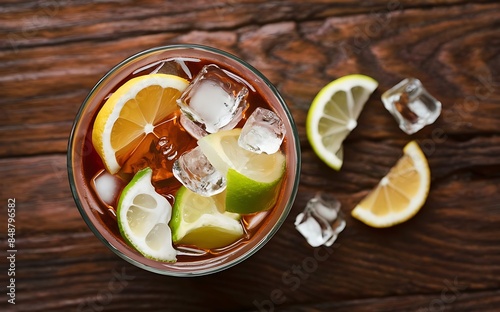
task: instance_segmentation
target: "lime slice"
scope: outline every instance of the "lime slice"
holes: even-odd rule
[[[119,229],[123,238],[138,251],[146,257],[152,259],[165,262],[176,262],[176,250],[172,247],[171,231],[168,225],[171,217],[172,209],[170,204],[167,199],[157,193],[151,183],[152,171],[149,167],[137,172],[129,183],[123,190],[118,202],[117,216]]]
[[[411,141],[405,146],[403,155],[389,172],[379,183],[352,211],[352,216],[372,227],[389,227],[406,221],[413,217],[421,208],[425,202],[430,188],[430,172],[427,160],[421,149],[415,141]]]
[[[357,125],[357,120],[366,102],[378,85],[377,81],[370,77],[357,74],[342,77],[333,81],[321,89],[314,99],[308,112],[306,123],[306,130],[308,139],[313,149],[320,159],[333,169],[338,170],[341,168],[343,161],[340,150],[343,142],[348,135]]]
[[[205,197],[195,193],[183,186],[176,193],[172,219],[170,223],[172,230],[172,236],[174,243],[178,244],[191,245],[204,249],[212,249],[227,246],[239,239],[243,236],[243,229],[242,225],[239,221],[240,215],[228,212],[224,212],[224,195],[220,194],[210,197]]]
[[[232,212],[243,214],[248,214],[270,209],[275,205],[286,167],[285,156],[279,151],[272,154],[257,154],[242,148],[238,145],[238,139],[242,129],[237,129],[221,131],[206,136],[198,141],[198,144],[212,165],[218,170],[225,174],[227,179],[226,196],[226,210]]]

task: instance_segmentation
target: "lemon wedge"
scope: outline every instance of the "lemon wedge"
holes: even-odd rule
[[[380,228],[389,227],[406,221],[413,217],[421,208],[425,202],[430,188],[430,172],[427,160],[419,146],[415,141],[411,141],[404,148],[404,154],[390,170],[388,174],[382,178],[378,185],[352,210],[352,216],[370,226]]]
[[[118,88],[107,100],[97,115],[93,128],[92,139],[94,147],[101,158],[108,172],[112,174],[117,173],[133,151],[144,139],[147,135],[153,132],[156,125],[164,120],[177,109],[176,101],[188,85],[188,81],[177,76],[162,74],[150,74],[131,79]]]

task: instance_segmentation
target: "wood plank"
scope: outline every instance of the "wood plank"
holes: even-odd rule
[[[389,170],[397,161],[402,154],[402,149],[409,139],[404,140],[371,141],[361,140],[349,140],[345,145],[345,161],[342,168],[339,172],[334,171],[321,162],[308,145],[304,145],[302,151],[302,164],[301,185],[313,189],[320,189],[334,192],[338,191],[365,196],[365,191],[375,186],[381,178],[387,174]],[[500,138],[496,136],[481,138],[476,138],[462,142],[451,139],[433,141],[429,139],[417,140],[421,146],[428,159],[431,172],[432,183],[441,184],[450,182],[456,179],[480,179],[497,178],[500,174],[499,166],[500,162],[497,156],[500,151]]]
[[[303,312],[336,311],[340,312],[347,311],[371,312],[374,311],[416,311],[421,312],[444,311],[497,311],[500,304],[500,291],[487,291],[475,293],[464,293],[463,289],[466,285],[461,285],[459,281],[450,281],[444,280],[442,293],[433,295],[424,295],[402,296],[372,299],[335,302],[329,302],[299,306],[286,307],[287,311]]]
[[[0,51],[0,82],[2,90],[0,101],[0,156],[27,155],[65,151],[72,121],[78,108],[93,85],[112,66],[135,52],[157,45],[190,42],[210,44],[239,55],[261,70],[280,90],[285,97],[297,122],[301,137],[305,138],[304,124],[307,110],[316,92],[330,80],[348,73],[361,72],[379,79],[382,83],[365,107],[358,126],[348,139],[370,138],[378,140],[391,138],[402,140],[406,138],[379,101],[381,93],[403,77],[410,75],[419,77],[431,92],[443,102],[443,113],[434,126],[425,129],[413,137],[424,139],[431,137],[436,128],[450,136],[463,139],[474,133],[496,133],[500,130],[499,117],[500,95],[495,91],[499,83],[493,73],[500,71],[499,59],[494,57],[498,51],[488,43],[495,38],[497,4],[438,8],[431,11],[414,9],[380,15],[333,17],[318,21],[288,22],[258,26],[245,26],[232,31],[194,31],[186,33],[172,32],[102,41],[85,41],[52,46],[21,49],[16,53],[10,50]],[[465,53],[469,53],[477,59],[472,63],[461,57],[461,46],[491,46],[489,50],[467,49]],[[366,48],[361,41],[364,30],[382,24],[382,30],[365,39]],[[424,42],[415,42],[412,38],[423,37],[432,29],[441,29],[431,35],[432,49]],[[450,43],[446,34],[451,32],[456,39]],[[471,23],[462,23],[461,18],[465,15]],[[303,54],[315,56],[309,59],[303,58]],[[431,66],[436,74],[429,76]]]
[[[500,149],[499,38],[498,1],[422,0],[407,3],[379,0],[364,2],[317,0],[311,3],[298,0],[271,2],[263,0],[167,2],[156,0],[118,2],[114,0],[80,0],[26,1],[0,0],[0,199],[16,198],[16,284],[17,306],[0,303],[0,311],[166,311],[322,311],[499,311],[500,305]],[[239,265],[218,274],[192,279],[167,277],[144,271],[119,258],[94,236],[81,217],[72,198],[67,179],[66,156],[67,140],[74,116],[89,90],[112,66],[132,54],[150,47],[175,43],[198,43],[211,45],[241,56],[268,76],[285,97],[299,128],[302,151],[301,183],[295,204],[281,229],[263,249]],[[360,72],[376,78],[381,84],[364,108],[358,126],[344,142],[345,162],[340,173],[326,167],[313,152],[306,138],[305,121],[310,102],[321,87],[341,75]],[[400,157],[403,145],[416,138],[428,158],[432,176],[431,192],[421,212],[404,224],[388,229],[373,229],[350,217],[350,212]],[[379,99],[382,93],[406,76],[416,76],[443,104],[443,113],[435,124],[410,137],[401,132]],[[340,199],[348,225],[333,247],[312,249],[294,228],[293,220],[317,191],[327,192]],[[7,246],[7,234],[0,230],[0,245]]]
[[[0,49],[18,49],[29,46],[54,44],[85,40],[101,40],[113,37],[137,36],[141,34],[177,31],[234,29],[248,25],[259,25],[289,20],[298,21],[320,19],[332,16],[340,16],[358,14],[369,14],[375,12],[383,12],[400,8],[427,7],[431,4],[437,6],[462,4],[466,1],[451,0],[437,1],[416,1],[409,4],[379,0],[352,6],[348,0],[338,1],[319,1],[305,3],[298,0],[276,3],[263,0],[251,1],[218,0],[209,2],[200,0],[185,2],[167,2],[156,0],[141,1],[140,3],[127,3],[127,5],[117,5],[115,0],[97,1],[56,0],[49,2],[30,1],[19,3],[9,3],[2,5],[0,12],[1,16],[0,23]]]
[[[276,236],[259,252],[239,265],[222,273],[196,279],[196,288],[190,279],[169,278],[142,271],[119,259],[90,233],[80,216],[71,198],[66,178],[65,155],[52,155],[0,160],[2,179],[0,190],[2,198],[15,197],[17,201],[18,247],[18,300],[27,306],[36,306],[40,310],[59,311],[98,300],[99,290],[106,290],[116,271],[123,270],[135,278],[120,293],[113,294],[107,309],[117,311],[129,305],[152,309],[151,299],[155,298],[155,307],[173,307],[180,308],[188,302],[201,308],[228,309],[254,309],[253,301],[261,302],[269,299],[273,290],[280,289],[286,298],[286,306],[302,305],[309,302],[325,302],[405,295],[422,294],[422,299],[410,300],[415,304],[425,304],[426,300],[440,294],[445,280],[454,281],[456,277],[461,284],[467,285],[467,292],[479,292],[497,288],[500,282],[500,216],[499,195],[500,177],[497,171],[480,177],[473,171],[476,166],[498,165],[499,160],[492,157],[498,149],[498,137],[479,138],[461,145],[445,144],[430,157],[433,166],[445,166],[447,161],[456,171],[441,171],[436,178],[440,182],[433,186],[426,204],[420,213],[405,224],[387,230],[372,229],[347,216],[348,226],[332,249],[312,250],[294,228],[293,220],[317,190],[329,191],[340,199],[346,214],[377,180],[376,176],[390,166],[400,142],[383,142],[373,148],[366,142],[358,145],[372,152],[371,162],[367,162],[363,153],[352,154],[353,162],[367,164],[366,171],[355,172],[356,166],[346,166],[341,173],[326,172],[317,180],[325,180],[324,185],[310,183],[311,178],[326,170],[317,166],[318,162],[309,151],[305,152],[303,176],[310,176],[301,183],[298,197],[286,222]],[[451,159],[446,156],[462,149],[474,162],[460,162],[460,155]],[[213,300],[214,296],[228,298],[221,303]],[[321,261],[314,262],[315,252],[321,256]],[[14,183],[20,178],[31,183]],[[62,293],[66,300],[58,301]],[[350,179],[357,175],[356,184]],[[6,236],[2,236],[1,243],[5,243]]]
[[[38,252],[45,255],[35,260],[25,260],[24,255],[33,252],[26,244],[21,251],[24,260],[19,260],[17,271],[21,280],[18,284],[18,301],[24,306],[37,307],[34,311],[38,311],[74,308],[78,305],[87,302],[99,303],[100,297],[105,295],[109,284],[117,273],[129,276],[129,282],[118,294],[112,293],[112,300],[105,308],[111,311],[123,309],[128,305],[160,309],[160,307],[179,310],[189,302],[190,306],[205,310],[224,310],[229,308],[241,310],[254,308],[255,302],[261,303],[270,298],[271,292],[277,289],[282,290],[286,299],[280,306],[287,307],[287,311],[292,310],[294,305],[304,305],[316,307],[321,310],[329,306],[341,309],[368,307],[366,308],[385,307],[389,311],[397,311],[404,306],[423,308],[442,293],[443,289],[451,284],[459,285],[463,294],[452,307],[474,306],[482,297],[477,297],[469,302],[469,295],[478,294],[477,285],[465,275],[452,275],[458,272],[451,272],[429,279],[430,285],[424,285],[424,277],[416,279],[418,284],[414,285],[415,276],[409,271],[400,272],[398,268],[391,272],[375,273],[379,268],[377,259],[370,259],[367,253],[355,263],[351,263],[345,258],[358,255],[345,250],[342,245],[336,249],[330,259],[320,263],[316,271],[309,272],[296,289],[283,282],[283,274],[302,264],[307,255],[313,256],[311,249],[300,255],[293,255],[287,259],[281,259],[283,266],[276,266],[276,258],[267,258],[271,254],[277,256],[277,251],[282,251],[273,241],[256,255],[234,268],[216,275],[198,278],[194,290],[191,279],[182,279],[165,277],[142,271],[122,261],[108,251],[93,237],[72,237],[60,241],[48,239],[58,245],[53,248],[43,245],[43,241],[37,242],[44,247]],[[386,279],[388,274],[393,283],[393,296],[403,297],[386,300],[378,298],[362,299],[367,288],[380,288],[380,282],[373,284],[375,280]],[[351,269],[362,261],[369,261],[369,269]],[[480,304],[498,304],[490,294]],[[415,289],[423,291],[428,295],[418,295],[416,299],[412,294]],[[213,301],[213,296],[229,298],[218,303]],[[310,302],[333,302],[329,305],[313,304]],[[70,248],[63,248],[57,243],[72,244]],[[472,274],[483,276],[484,272],[475,270]],[[349,302],[343,302],[346,298],[362,298]],[[420,254],[416,250],[413,256],[418,258]],[[74,244],[70,243],[70,239],[78,239]],[[73,251],[80,250],[80,255],[75,255]],[[65,300],[58,300],[63,293]],[[378,293],[377,297],[382,296],[379,291],[371,290]],[[182,291],[191,287],[189,293]],[[355,282],[351,276],[357,276]],[[268,276],[264,281],[261,276]],[[399,289],[398,293],[394,294],[395,289]],[[148,301],[155,299],[154,304]]]

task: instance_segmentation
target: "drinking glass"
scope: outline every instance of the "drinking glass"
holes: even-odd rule
[[[160,274],[174,276],[198,276],[218,272],[238,264],[252,255],[265,245],[278,230],[286,218],[293,204],[298,189],[301,163],[298,132],[292,116],[285,102],[276,89],[258,70],[239,58],[227,52],[207,46],[195,45],[172,45],[153,48],[136,54],[119,63],[100,79],[85,99],[76,116],[70,136],[67,157],[68,172],[71,190],[77,207],[88,227],[111,251],[137,267]],[[286,154],[286,171],[276,205],[265,217],[258,229],[248,241],[226,251],[207,256],[183,258],[175,263],[165,263],[146,258],[125,242],[119,232],[116,218],[112,211],[103,206],[91,186],[91,181],[96,171],[95,163],[100,161],[92,146],[92,127],[97,114],[105,98],[139,70],[166,60],[179,57],[189,59],[198,59],[211,63],[223,64],[227,70],[245,79],[269,104],[285,124],[286,136],[281,149]]]

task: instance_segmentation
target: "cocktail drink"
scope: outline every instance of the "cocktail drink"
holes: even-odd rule
[[[161,274],[177,276],[193,276],[213,273],[237,264],[254,253],[270,239],[284,221],[293,203],[297,191],[300,171],[300,150],[296,127],[284,101],[269,81],[253,67],[232,55],[216,49],[194,45],[179,45],[157,48],[142,52],[122,62],[105,75],[88,95],[77,116],[70,139],[68,158],[69,179],[75,201],[85,221],[98,238],[115,253],[138,267]]]

